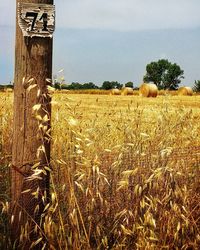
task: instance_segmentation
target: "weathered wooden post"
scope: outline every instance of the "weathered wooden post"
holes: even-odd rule
[[[11,236],[13,241],[16,241],[17,245],[22,244],[19,240],[20,236],[22,241],[26,240],[27,244],[25,249],[29,249],[31,241],[37,241],[41,234],[41,215],[48,200],[49,186],[49,176],[48,169],[50,165],[50,129],[51,111],[50,98],[48,94],[48,89],[49,81],[52,77],[52,34],[54,30],[55,20],[55,9],[53,4],[53,0],[16,0],[17,13],[16,30],[15,70],[14,87],[14,118],[13,141],[12,157],[11,180]],[[31,240],[22,237],[26,235]]]

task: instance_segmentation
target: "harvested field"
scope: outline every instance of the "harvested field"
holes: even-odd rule
[[[199,188],[200,164],[200,96],[157,96],[157,98],[144,98],[137,96],[120,96],[77,94],[66,94],[54,93],[52,103],[52,162],[51,183],[52,201],[45,215],[46,221],[50,222],[42,229],[41,242],[49,241],[50,249],[198,249],[200,242],[199,236],[200,220],[200,192]],[[13,93],[0,93],[1,158],[0,175],[3,180],[0,184],[1,209],[9,199],[9,164],[11,160],[12,108]],[[4,247],[10,236],[6,236],[8,217],[4,208],[4,213],[0,215],[0,248]]]

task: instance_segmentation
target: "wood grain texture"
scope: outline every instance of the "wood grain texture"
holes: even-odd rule
[[[47,85],[49,84],[46,79],[52,79],[52,44],[53,42],[51,38],[40,38],[36,37],[25,39],[20,28],[16,21],[16,37],[15,60],[14,96],[14,117],[12,159],[13,168],[11,168],[11,194],[12,200],[11,204],[13,219],[11,230],[13,240],[19,239],[20,229],[28,220],[32,226],[40,222],[40,216],[45,204],[43,203],[41,198],[46,191],[48,194],[49,184],[49,175],[40,175],[41,179],[27,182],[27,178],[31,176],[32,172],[31,167],[36,163],[40,163],[39,169],[50,164],[50,142],[47,138],[45,131],[39,128],[45,126],[48,130],[50,127],[51,111],[50,98],[47,94]],[[38,122],[33,111],[33,106],[40,103],[42,107],[38,110],[38,114],[43,118],[46,114],[49,119],[42,122]],[[52,0],[23,0],[23,2],[54,4]],[[37,199],[33,199],[32,192],[35,192],[39,187],[39,195]],[[36,215],[33,210],[39,204],[39,210]],[[43,146],[45,152],[37,150]],[[22,194],[27,189],[32,191]],[[17,5],[22,1],[17,0]],[[21,212],[21,220],[18,219]],[[29,89],[32,84],[33,88]],[[36,235],[32,237],[38,237]]]

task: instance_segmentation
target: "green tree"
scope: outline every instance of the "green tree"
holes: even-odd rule
[[[180,68],[180,66],[175,63],[173,64],[167,60],[165,59],[161,59],[156,62],[152,62],[146,65],[146,73],[142,79],[146,82],[152,82],[157,85],[159,89],[177,89],[180,83],[181,83],[181,79],[184,78],[183,73],[184,75],[184,71]]]
[[[184,71],[180,68],[180,66],[175,63],[173,64],[170,63],[168,70],[166,72],[163,77],[163,88],[168,89],[176,89],[178,88],[180,83],[181,83],[181,79],[183,79],[184,78],[183,73],[184,75]]]
[[[69,88],[67,87],[71,85],[65,83],[61,85],[61,89],[65,89],[65,90]]]
[[[109,82],[111,81],[104,81],[102,85],[101,89],[103,89],[107,90],[115,88],[121,89],[123,85],[123,84],[118,83],[120,82],[114,81]]]
[[[193,89],[195,92],[200,92],[200,80],[195,80],[194,84]]]
[[[87,82],[89,83],[84,83],[82,87],[84,89],[96,89],[100,88],[93,83],[93,82]]]
[[[61,89],[59,90],[63,89],[64,84],[65,86],[65,81],[64,76],[63,76],[59,78],[57,78],[57,75],[54,75],[53,78],[53,85],[55,89]]]
[[[115,87],[116,88],[121,89],[123,86],[124,85],[120,83],[116,81],[115,83],[114,81]]]
[[[83,89],[98,89],[99,87],[94,84],[95,83],[90,82],[82,84],[81,84],[77,82],[73,82],[70,84],[62,84],[62,85],[58,82],[57,84],[57,82],[54,84],[55,88],[60,89],[76,90]]]
[[[67,89],[71,90],[75,90],[82,89],[82,85],[80,83],[76,82],[72,82],[71,84],[67,86]]]
[[[133,82],[129,81],[130,82],[125,83],[125,87],[128,87],[133,88]]]
[[[61,85],[60,82],[56,81],[55,83],[54,81],[54,88],[57,89],[61,89]]]

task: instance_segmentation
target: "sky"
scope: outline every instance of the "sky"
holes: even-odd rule
[[[105,80],[124,82],[133,81],[136,87],[142,83],[145,72],[146,65],[152,61],[156,61],[162,58],[168,59],[171,63],[177,63],[184,71],[185,80],[182,80],[182,85],[192,86],[195,80],[200,80],[199,60],[200,56],[200,0],[170,0],[166,1],[154,0],[55,0],[56,12],[56,30],[54,34],[53,67],[53,74],[59,78],[63,76],[68,83],[75,82],[85,83],[91,81],[100,86]],[[1,0],[0,5],[1,14],[0,17],[0,32],[1,36],[0,41],[0,84],[13,81],[14,69],[15,25],[15,0]],[[59,73],[62,68],[64,70]]]

